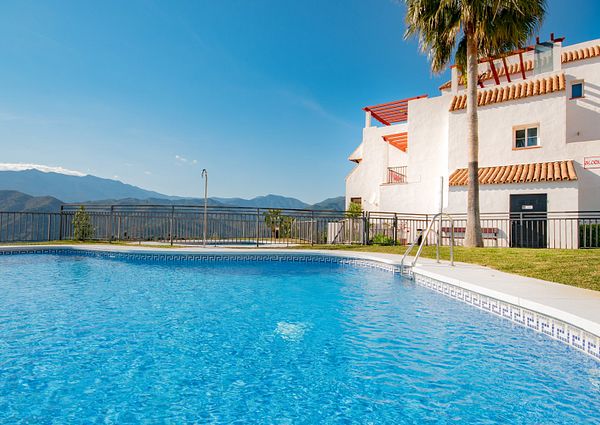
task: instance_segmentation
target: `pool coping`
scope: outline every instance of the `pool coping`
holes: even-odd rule
[[[420,259],[418,264],[411,271],[415,283],[544,334],[573,347],[600,361],[600,292],[570,286],[502,272],[478,265],[459,263],[454,267],[443,261],[439,263],[429,259]],[[400,274],[400,255],[391,254],[337,250],[304,250],[277,248],[239,248],[189,247],[175,248],[139,247],[119,245],[61,245],[18,245],[0,246],[0,254],[50,253],[75,251],[91,255],[118,254],[128,257],[171,259],[212,261],[226,258],[238,260],[288,261],[317,261],[334,262],[379,268]]]

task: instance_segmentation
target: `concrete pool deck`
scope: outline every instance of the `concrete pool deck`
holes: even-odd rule
[[[600,292],[502,272],[478,265],[459,263],[452,267],[446,260],[438,263],[434,260],[421,258],[412,271],[416,282],[442,293],[536,330],[576,347],[600,360]],[[379,262],[394,266],[400,266],[401,256],[396,254],[372,253],[350,251],[306,250],[263,248],[235,248],[197,247],[163,248],[147,246],[107,245],[76,245],[61,244],[59,245],[16,245],[0,246],[0,253],[6,251],[23,252],[48,249],[68,249],[90,251],[104,251],[128,253],[193,254],[258,254],[321,255]]]

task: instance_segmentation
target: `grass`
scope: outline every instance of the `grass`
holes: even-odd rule
[[[476,264],[489,267],[501,271],[565,284],[578,287],[600,291],[600,249],[576,250],[509,248],[471,248],[455,247],[455,261]],[[398,254],[403,254],[407,247],[400,246],[374,246],[319,245],[311,247],[298,247],[306,248],[368,252],[376,252]],[[423,248],[422,257],[429,258],[435,258],[436,253],[435,246],[428,246]],[[449,247],[441,247],[440,254],[442,259],[449,259]]]

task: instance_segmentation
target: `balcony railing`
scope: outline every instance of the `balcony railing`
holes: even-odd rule
[[[387,175],[387,179],[386,184],[394,184],[407,183],[407,166],[402,166],[400,167],[388,167]]]

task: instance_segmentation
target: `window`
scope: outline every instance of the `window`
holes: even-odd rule
[[[362,199],[359,197],[351,197],[350,201],[351,203],[355,203],[361,205],[362,203]]]
[[[538,127],[528,127],[515,129],[515,148],[519,149],[522,148],[536,147],[540,145],[539,144]]]
[[[571,85],[571,97],[572,99],[581,98],[583,97],[583,84],[582,80],[577,82],[573,82]]]

